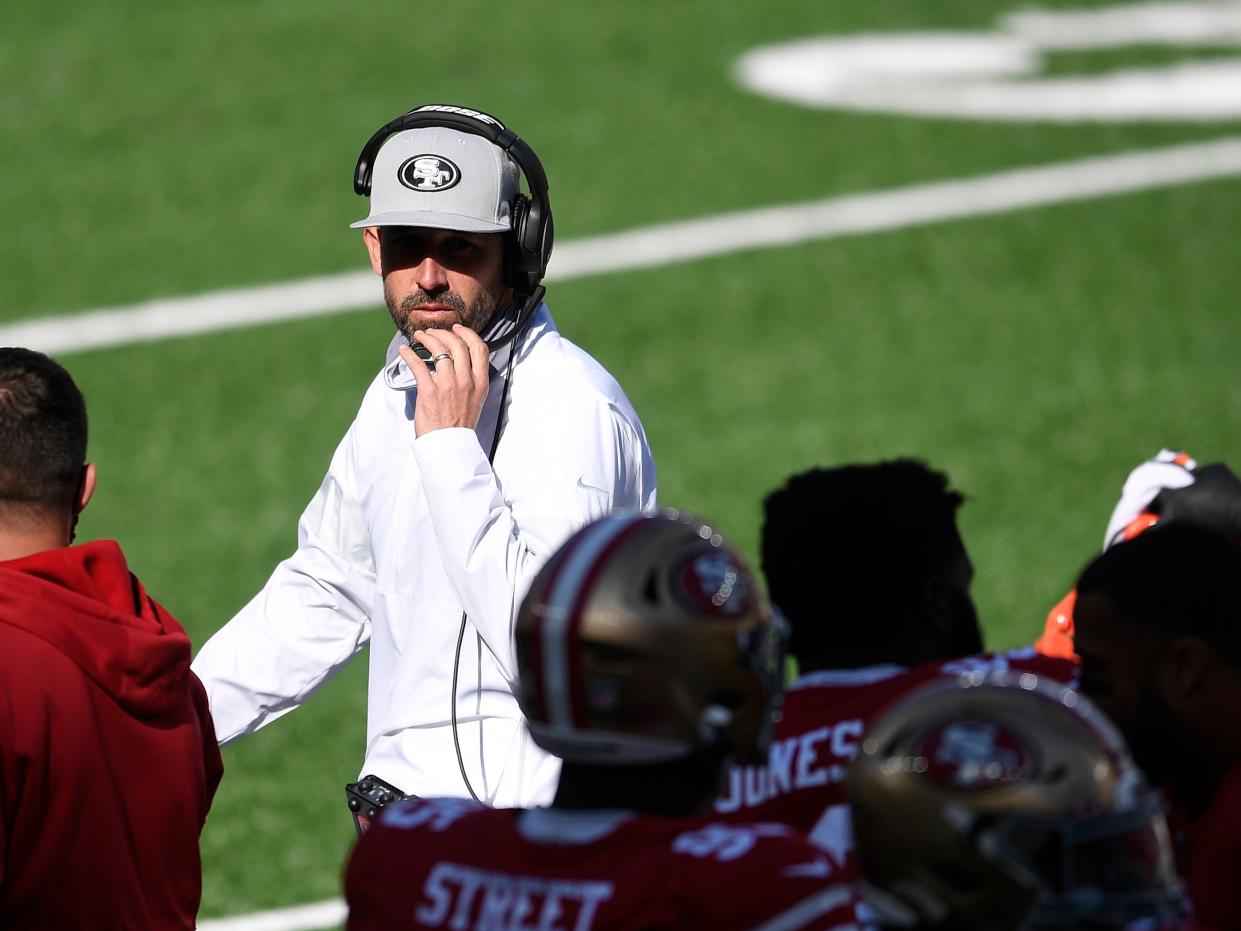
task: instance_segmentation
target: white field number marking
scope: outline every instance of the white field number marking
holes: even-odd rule
[[[738,83],[756,93],[817,108],[835,108],[908,115],[999,121],[1208,121],[1241,118],[1241,56],[1114,70],[1095,74],[1040,77],[1046,52],[1104,50],[1138,46],[1241,48],[1241,2],[1152,3],[1079,10],[1027,10],[1000,17],[992,31],[940,31],[823,36],[756,48],[744,54],[734,66]]]

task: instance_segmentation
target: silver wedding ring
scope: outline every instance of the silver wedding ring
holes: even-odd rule
[[[431,362],[433,363],[437,363],[442,360],[447,359],[453,359],[450,353],[445,352],[436,355],[432,357]]]

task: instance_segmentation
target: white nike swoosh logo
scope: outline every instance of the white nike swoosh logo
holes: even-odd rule
[[[606,495],[610,495],[610,492],[606,489],[584,482],[582,477],[578,476],[576,483],[577,487],[581,489]]]

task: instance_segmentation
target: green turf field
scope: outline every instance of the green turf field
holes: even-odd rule
[[[747,93],[729,79],[733,59],[758,43],[858,30],[988,27],[1007,6],[974,0],[856,4],[668,2],[409,5],[392,1],[226,0],[212,4],[125,1],[68,8],[19,0],[0,31],[0,323],[366,267],[359,236],[346,225],[366,212],[349,183],[358,148],[379,124],[418,102],[456,102],[495,112],[532,143],[548,170],[560,241],[666,221],[1237,134],[1241,123],[1002,124],[811,110]],[[947,471],[969,498],[961,523],[977,569],[975,593],[993,646],[1027,643],[1094,548],[1127,470],[1165,444],[1241,465],[1241,315],[1237,314],[1241,180],[1224,180],[866,236],[743,253],[554,284],[548,301],[562,329],[617,374],[645,421],[660,471],[661,501],[702,512],[755,552],[761,496],[792,472],[810,466],[914,454]],[[100,486],[81,533],[120,538],[135,570],[201,643],[255,592],[295,542],[295,525],[380,361],[391,329],[377,285],[374,311],[62,356],[88,396]],[[364,730],[365,668],[360,662],[301,710],[225,752],[227,774],[204,836],[204,918],[334,897],[351,835],[341,785],[358,771]],[[1166,48],[1054,56],[1049,71],[1079,73],[1175,58]],[[1218,47],[1183,52],[1186,57],[1219,58]]]

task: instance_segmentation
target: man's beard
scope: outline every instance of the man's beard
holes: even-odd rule
[[[455,319],[447,323],[436,323],[437,327],[450,327],[454,323],[459,323],[479,333],[490,323],[497,304],[497,296],[482,290],[468,309],[461,297],[452,291],[442,291],[433,296],[420,289],[413,290],[398,301],[385,282],[385,299],[392,318],[397,328],[410,342],[414,341],[414,331],[427,328],[416,321],[413,314],[420,306],[439,305],[455,312]]]

